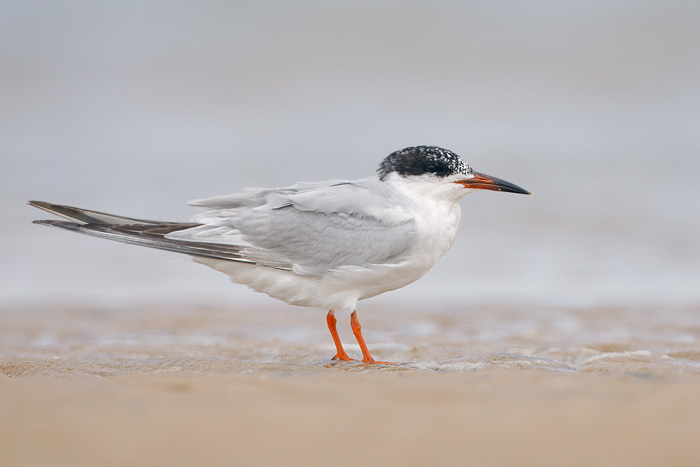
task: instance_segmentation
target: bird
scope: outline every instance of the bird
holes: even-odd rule
[[[28,201],[32,205],[67,220],[38,220],[33,222],[101,238],[189,255],[195,261],[227,274],[232,281],[290,304],[327,310],[326,322],[336,349],[333,360],[354,361],[346,352],[338,334],[336,313],[349,313],[351,328],[362,353],[362,362],[369,364],[390,363],[375,360],[367,347],[356,312],[358,301],[401,288],[419,279],[431,269],[453,244],[460,226],[461,212],[459,201],[468,194],[481,189],[530,195],[528,191],[510,182],[475,171],[452,151],[434,146],[413,146],[396,151],[384,158],[375,175],[356,180],[333,180],[321,182],[302,182],[283,188],[248,188],[238,193],[190,201],[190,205],[204,210],[187,222],[166,222],[138,219],[40,201]]]

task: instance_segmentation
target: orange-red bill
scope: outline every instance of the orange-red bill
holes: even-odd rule
[[[504,180],[481,173],[474,172],[474,177],[461,180],[456,182],[470,189],[481,189],[514,193],[531,195],[531,193],[524,189],[514,184]]]

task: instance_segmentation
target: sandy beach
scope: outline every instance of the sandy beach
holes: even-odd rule
[[[697,434],[700,430],[700,350],[697,311],[675,310],[673,329],[652,322],[653,312],[634,311],[639,319],[626,327],[633,338],[619,336],[627,317],[625,310],[532,310],[524,315],[509,307],[464,311],[464,316],[420,310],[367,310],[365,327],[370,346],[381,358],[412,362],[388,367],[330,361],[332,345],[318,313],[282,307],[259,312],[211,307],[177,308],[150,306],[124,308],[39,308],[3,313],[0,360],[0,465],[54,465],[400,465],[698,465]],[[577,316],[578,326],[569,333],[565,324]],[[607,327],[607,341],[592,330]]]
[[[626,465],[696,465],[700,460],[696,442],[700,426],[700,380],[695,376],[653,378],[619,377],[597,374],[567,374],[536,371],[495,371],[450,374],[389,372],[366,374],[334,369],[291,371],[276,374],[205,375],[194,373],[132,375],[101,379],[32,378],[0,381],[2,465],[329,465],[549,465],[553,466]]]

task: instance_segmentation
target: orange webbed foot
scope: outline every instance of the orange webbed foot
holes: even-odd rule
[[[351,358],[345,353],[343,351],[342,355],[341,353],[337,353],[333,358],[332,356],[332,360],[337,360],[349,362],[351,361],[355,361],[355,359]]]

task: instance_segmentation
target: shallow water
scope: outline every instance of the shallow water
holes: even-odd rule
[[[330,361],[335,349],[325,325],[324,315],[316,311],[282,306],[265,309],[227,309],[219,307],[161,307],[150,304],[118,308],[42,308],[2,310],[0,337],[0,370],[9,377],[29,377],[42,375],[91,376],[170,372],[228,374],[255,372],[290,372],[323,368],[356,372],[406,371],[411,372],[459,372],[492,369],[522,369],[572,372],[603,372],[654,376],[669,373],[700,373],[700,313],[694,308],[659,309],[649,308],[548,309],[544,307],[481,306],[426,309],[390,309],[367,306],[359,314],[368,344],[376,359],[401,363],[390,366]],[[349,355],[359,356],[360,352],[349,329],[349,321],[339,315],[339,330]]]
[[[1,17],[0,68],[3,74],[0,116],[0,231],[0,304],[132,301],[248,303],[264,307],[270,301],[228,284],[226,278],[175,255],[92,239],[31,224],[34,219],[49,217],[25,204],[33,198],[148,219],[185,220],[197,212],[184,204],[189,200],[239,191],[247,186],[286,186],[296,182],[370,176],[388,153],[410,145],[433,144],[453,149],[477,170],[514,182],[535,193],[530,197],[493,193],[474,194],[462,201],[463,227],[452,250],[423,280],[392,294],[389,303],[433,304],[436,300],[527,303],[585,306],[700,305],[700,216],[695,215],[700,197],[700,141],[696,124],[700,107],[700,32],[696,24],[700,3],[623,2],[476,4],[446,0],[423,4],[307,2],[304,9],[283,2],[187,5],[172,10],[168,2],[59,7],[51,2],[17,2]]]

